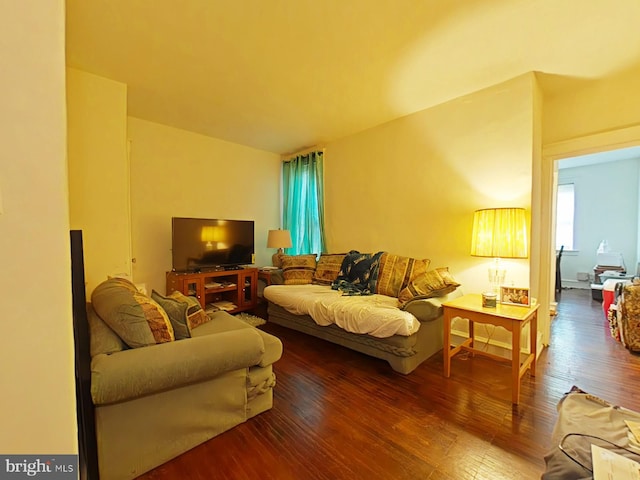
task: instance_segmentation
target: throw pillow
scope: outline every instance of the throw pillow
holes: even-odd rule
[[[100,354],[110,354],[124,350],[128,348],[119,336],[100,318],[90,303],[87,310],[89,330],[90,346],[90,353],[91,357]]]
[[[190,332],[188,324],[188,316],[187,311],[190,305],[186,302],[182,302],[174,298],[164,296],[153,290],[152,292],[151,298],[159,304],[166,312],[173,327],[176,340],[190,338]]]
[[[123,278],[112,278],[103,282],[94,289],[91,298],[93,308],[98,315],[129,347],[134,348],[173,341],[175,339],[173,327],[164,309],[156,302],[149,297],[139,292],[133,283]]]
[[[206,313],[202,308],[198,299],[192,296],[186,296],[178,291],[173,291],[168,297],[186,305],[187,306],[186,315],[186,323],[189,333],[195,328],[210,320]]]
[[[378,280],[376,293],[394,297],[398,297],[401,291],[408,286],[411,281],[418,276],[425,273],[430,263],[430,259],[418,259],[386,253],[382,258],[380,264],[380,271]]]
[[[460,285],[453,277],[448,270],[448,268],[437,268],[437,269],[429,271],[417,277],[405,288],[401,291],[398,297],[399,301],[404,304],[412,300],[437,297],[445,295],[456,290]]]
[[[363,254],[354,250],[346,254],[344,259],[338,276],[332,284],[332,289],[339,290],[345,294],[354,295],[369,295],[375,292],[379,269],[380,259],[384,252],[378,252],[374,254]]]
[[[307,254],[305,255],[282,255],[282,266],[284,282],[285,285],[296,285],[311,284],[316,267],[316,254]]]
[[[331,285],[331,283],[337,279],[344,259],[347,254],[323,254],[319,258],[312,281],[313,283],[323,285]]]

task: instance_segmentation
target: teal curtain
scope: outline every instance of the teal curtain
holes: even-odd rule
[[[283,163],[283,228],[290,231],[292,239],[292,247],[286,250],[287,254],[293,255],[314,253],[319,254],[325,252],[323,173],[323,152],[313,152],[306,155],[300,155]]]

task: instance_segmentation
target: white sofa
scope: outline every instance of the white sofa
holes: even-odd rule
[[[359,296],[344,295],[335,289],[346,270],[339,260],[349,254],[322,255],[316,264],[311,255],[296,265],[296,257],[283,258],[282,278],[271,272],[271,285],[266,287],[262,293],[268,302],[268,313],[270,322],[300,331],[386,361],[398,373],[407,374],[443,348],[443,302],[461,295],[459,284],[453,280],[446,269],[427,270],[430,262],[381,252],[376,279],[370,286],[371,294]],[[424,291],[424,277],[429,279],[429,286],[433,286],[436,276],[440,282],[439,289]],[[304,268],[294,271],[293,282],[287,282],[288,267],[292,264],[292,271],[304,263]],[[329,268],[323,259],[329,257],[332,264]],[[306,272],[306,279],[301,280],[300,271]]]

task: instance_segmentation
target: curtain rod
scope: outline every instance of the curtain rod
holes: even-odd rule
[[[314,152],[324,152],[325,148],[323,147],[314,146],[312,147],[306,147],[300,150],[293,152],[280,155],[282,161],[286,161],[290,160],[296,156],[303,155]]]

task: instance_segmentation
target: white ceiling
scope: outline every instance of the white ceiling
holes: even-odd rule
[[[640,0],[95,0],[67,0],[67,65],[128,84],[129,115],[277,153],[286,153],[331,141],[533,71],[574,78],[595,79],[635,66],[640,62]]]

